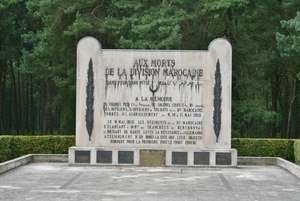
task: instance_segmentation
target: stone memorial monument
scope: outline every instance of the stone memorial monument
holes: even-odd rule
[[[217,39],[211,42],[207,51],[145,50],[116,50],[102,49],[100,44],[95,38],[85,37],[78,42],[77,51],[77,84],[76,107],[76,146],[69,148],[69,165],[130,165],[153,166],[222,166],[233,167],[237,165],[237,151],[231,148],[231,99],[232,49],[230,43],[224,39]]]

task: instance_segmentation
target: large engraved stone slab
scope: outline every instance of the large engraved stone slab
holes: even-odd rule
[[[231,81],[232,51],[230,43],[223,39],[217,39],[211,42],[207,51],[163,51],[141,50],[114,50],[102,49],[100,43],[92,37],[86,37],[79,41],[77,49],[77,96],[76,127],[76,147],[98,146],[103,147],[152,148],[181,148],[185,149],[214,148],[226,149],[231,147]]]

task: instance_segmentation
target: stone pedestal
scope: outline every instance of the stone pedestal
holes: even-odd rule
[[[203,149],[199,150],[177,149],[168,150],[164,149],[148,149],[126,148],[118,148],[94,147],[74,147],[69,147],[69,165],[106,165],[123,166],[125,165],[157,167],[184,166],[193,167],[191,166],[208,167],[217,167],[215,166],[224,167],[237,167],[237,153],[236,149]]]

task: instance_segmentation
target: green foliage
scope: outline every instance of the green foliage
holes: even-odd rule
[[[0,162],[6,161],[15,158],[25,155],[30,154],[68,154],[68,148],[75,145],[75,136],[41,136],[37,137],[29,136],[0,136],[0,148],[1,146],[0,155]]]
[[[216,38],[226,38],[233,46],[232,119],[233,137],[270,137],[299,138],[300,115],[299,82],[294,81],[300,79],[299,34],[299,24],[300,14],[295,15],[300,9],[299,0],[267,0],[263,1],[253,0],[132,0],[109,0],[105,1],[93,0],[86,1],[82,0],[2,0],[0,4],[0,37],[0,122],[0,133],[10,133],[13,129],[19,134],[34,132],[38,129],[44,134],[57,130],[61,133],[73,133],[75,129],[76,47],[78,41],[85,36],[92,36],[98,39],[104,49],[132,48],[137,49],[164,49],[193,50],[206,49],[211,41]]]
[[[285,96],[283,104],[283,108],[287,114],[283,120],[283,125],[286,125],[287,137],[296,137],[299,133],[299,97],[299,83],[300,61],[300,56],[299,58],[300,50],[300,12],[298,11],[295,18],[288,20],[281,20],[282,31],[276,32],[276,36],[277,46],[281,57],[284,63],[282,71],[285,75],[286,80],[285,85]]]
[[[69,133],[75,133],[75,118],[69,118],[71,117],[75,117],[76,115],[75,99],[70,98],[64,101],[63,106],[60,120],[60,133],[66,134]],[[72,97],[74,97],[73,95]]]
[[[286,33],[287,34],[276,33],[276,38],[278,43],[278,47],[281,52],[281,56],[291,58],[295,57],[299,57],[300,49],[300,11],[299,11],[294,19],[289,20],[285,21],[281,21],[282,27],[283,28],[285,29]]]
[[[294,150],[294,141],[296,140],[282,139],[261,139],[237,138],[233,138],[231,144],[232,142],[232,148],[236,148],[238,152],[238,156],[243,156],[264,157],[280,157],[290,161],[293,162],[295,161]]]
[[[300,140],[295,140],[294,147],[295,159],[295,163],[298,165],[300,165]]]
[[[286,34],[282,34],[278,32],[276,34],[277,45],[279,50],[280,50],[280,55],[286,60],[292,61],[288,66],[288,71],[294,76],[298,76],[300,71],[300,56],[299,58],[300,50],[300,11],[299,11],[294,19],[287,20],[281,21],[282,28],[284,29],[285,33]]]
[[[2,137],[1,135],[0,140],[0,148],[1,146],[0,153],[0,163],[11,159],[13,158],[12,155],[10,147],[10,145],[12,137],[10,136]]]

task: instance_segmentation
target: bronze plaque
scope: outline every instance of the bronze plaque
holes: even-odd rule
[[[112,163],[112,151],[97,151],[97,163]]]
[[[187,152],[172,152],[172,164],[175,165],[187,165]]]
[[[124,163],[122,164],[133,164],[134,162],[134,152],[132,151],[118,151],[118,163],[120,164]]]
[[[90,151],[86,151],[76,150],[75,153],[75,163],[90,163]]]
[[[194,152],[194,165],[207,165],[211,164],[209,162],[209,152]]]
[[[231,153],[216,153],[216,165],[231,165]]]

